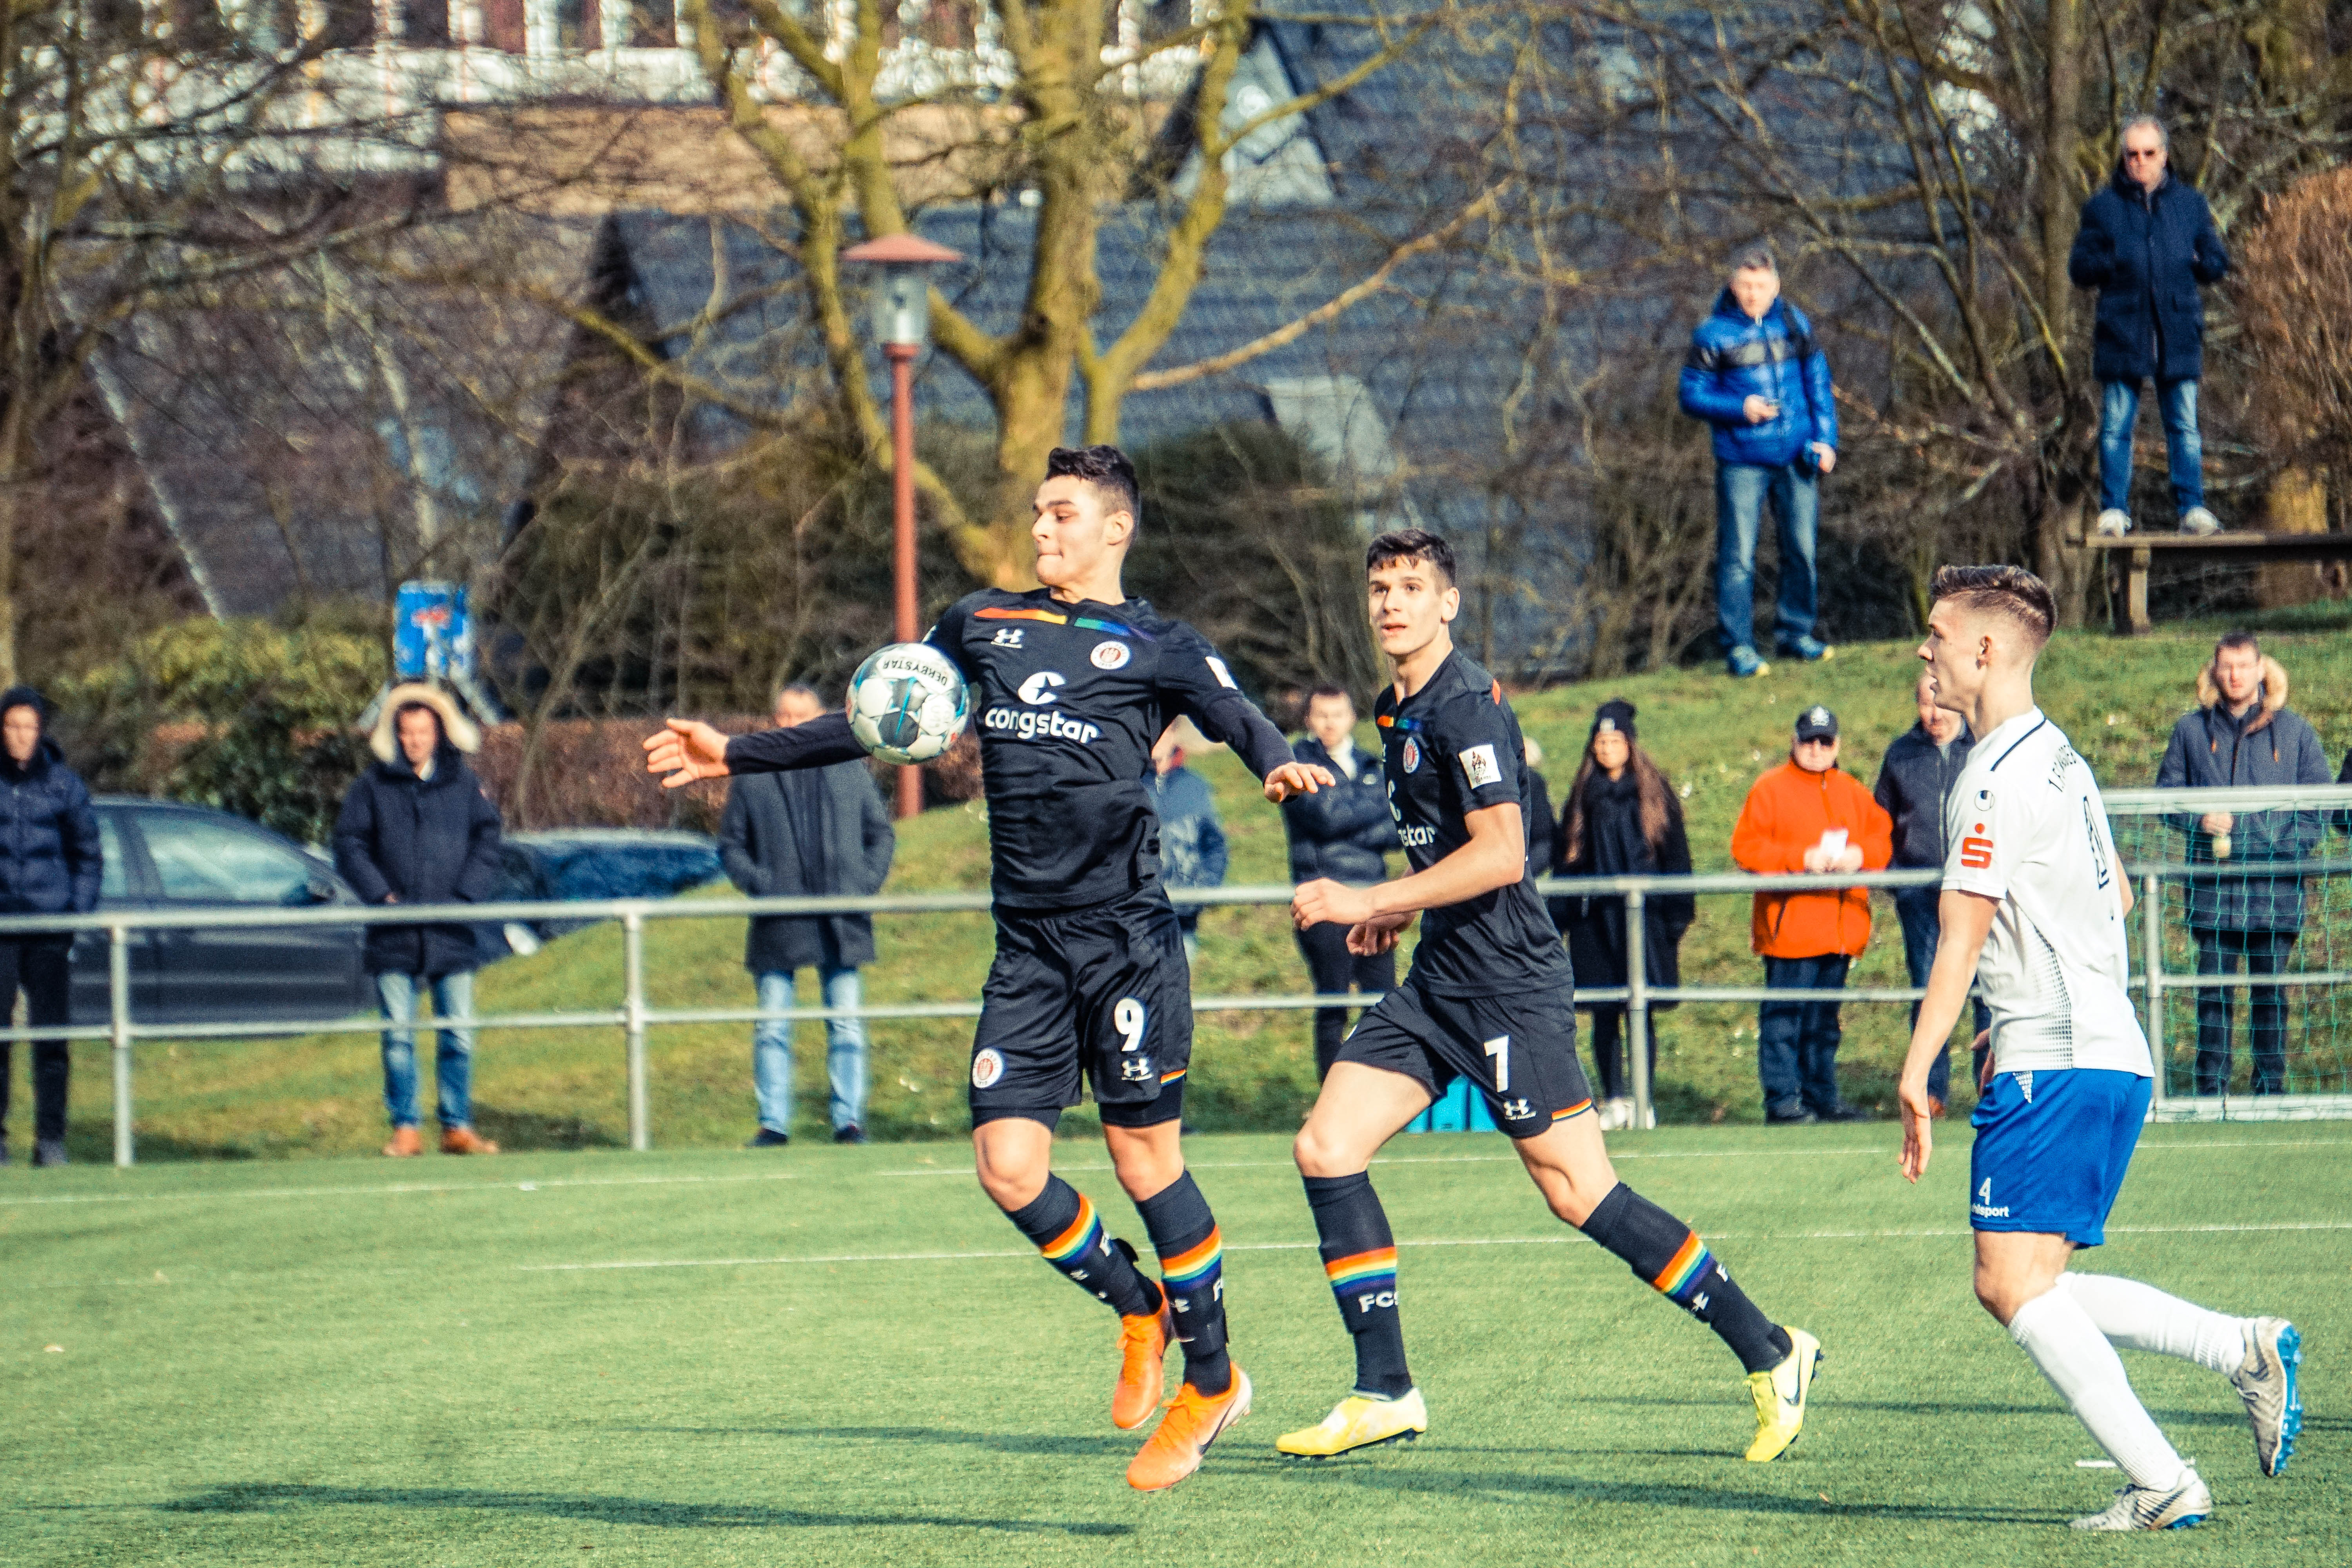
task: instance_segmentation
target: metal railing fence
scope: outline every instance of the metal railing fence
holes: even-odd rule
[[[140,1022],[131,1016],[131,937],[136,931],[448,923],[476,925],[539,920],[618,921],[623,947],[623,995],[617,1007],[417,1018],[416,1030],[618,1027],[625,1044],[629,1149],[651,1148],[646,1042],[651,1028],[675,1026],[854,1017],[878,1021],[978,1017],[980,1001],[889,1003],[856,1006],[655,1008],[646,1003],[644,940],[647,921],[790,915],[985,912],[993,905],[989,892],[976,891],[859,897],[630,900],[382,906],[343,905],[108,910],[81,915],[0,915],[0,936],[98,932],[108,942],[109,1015],[106,1025],[0,1028],[0,1043],[34,1039],[107,1040],[111,1051],[115,1164],[133,1163],[133,1051],[140,1041],[382,1033],[385,1021],[374,1016],[241,1022]],[[1937,868],[1850,873],[1717,873],[1541,878],[1536,887],[1547,896],[1621,896],[1626,900],[1627,985],[1577,988],[1578,1004],[1622,1004],[1637,1125],[1646,1123],[1653,1099],[1646,1044],[1654,1004],[1801,1000],[1908,1004],[1925,994],[1909,985],[1808,990],[1743,986],[1652,986],[1646,982],[1644,906],[1654,894],[1728,895],[1858,888],[1887,890],[1938,885]],[[2192,879],[2340,879],[2352,889],[2352,857],[2262,863],[2259,870],[2195,860],[2144,862],[2126,858],[2123,869],[2138,883],[2139,969],[2130,983],[2146,1005],[2145,1026],[2158,1067],[2153,1115],[2179,1114],[2167,1084],[2164,1001],[2168,993],[2253,987],[2343,987],[2352,983],[2352,963],[2273,975],[2232,974],[2224,981],[2165,969],[2165,888]],[[2326,816],[2329,831],[2352,832],[2352,785],[2284,789],[2119,790],[2105,795],[2111,818],[2176,816],[2190,812],[2287,810]],[[1366,1009],[1377,994],[1194,996],[1194,1012]],[[1178,907],[1288,905],[1290,884],[1167,889]],[[2274,1114],[2352,1116],[2352,1094],[2284,1097]]]

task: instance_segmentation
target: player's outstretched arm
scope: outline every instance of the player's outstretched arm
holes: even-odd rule
[[[665,731],[645,741],[648,772],[664,775],[665,786],[674,788],[703,779],[757,773],[791,771],[860,760],[866,754],[853,735],[845,713],[829,713],[802,724],[730,738],[704,722],[674,719],[667,721]]]
[[[1520,809],[1515,802],[1469,811],[1464,818],[1468,842],[1422,871],[1370,888],[1356,888],[1323,878],[1302,884],[1294,891],[1293,921],[1300,930],[1323,921],[1337,921],[1352,927],[1461,903],[1525,879],[1526,847]]]
[[[1929,1067],[1942,1052],[1967,1000],[1997,904],[1984,895],[1948,889],[1940,896],[1938,911],[1943,929],[1898,1087],[1906,1133],[1899,1166],[1906,1178],[1916,1183],[1927,1168],[1932,1150],[1931,1112],[1927,1088]]]

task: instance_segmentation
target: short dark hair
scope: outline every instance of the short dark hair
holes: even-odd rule
[[[1417,560],[1425,562],[1441,574],[1444,586],[1454,586],[1457,577],[1454,552],[1443,537],[1423,529],[1414,528],[1383,532],[1372,540],[1366,552],[1367,573],[1395,562]]]
[[[1046,478],[1074,477],[1095,486],[1113,504],[1109,510],[1124,510],[1140,525],[1141,514],[1139,486],[1133,462],[1117,447],[1106,444],[1076,448],[1055,447],[1048,454]]]
[[[436,742],[446,740],[446,727],[438,710],[432,704],[421,701],[408,701],[401,704],[394,711],[393,718],[393,730],[396,738],[401,720],[412,712],[421,712],[430,715],[435,722]]]
[[[822,710],[825,707],[824,698],[815,688],[804,682],[790,681],[778,686],[772,698],[770,706],[772,710],[788,696],[797,696],[814,702]]]
[[[1930,582],[1931,601],[1956,600],[1974,611],[2003,614],[2025,630],[2036,652],[2046,644],[2056,620],[2055,600],[2048,585],[2035,574],[2013,564],[1938,566]]]
[[[1357,706],[1352,693],[1343,687],[1329,682],[1312,687],[1305,695],[1305,705],[1310,706],[1314,700],[1336,699],[1348,701],[1352,709]]]
[[[1778,269],[1775,256],[1769,243],[1759,240],[1747,243],[1736,247],[1730,257],[1728,269],[1733,272],[1750,269],[1762,270],[1777,274]]]
[[[2214,650],[2216,658],[2224,650],[2240,649],[2250,649],[2259,655],[2260,646],[2258,638],[2254,633],[2242,629],[2233,629],[2221,636],[2217,641]]]

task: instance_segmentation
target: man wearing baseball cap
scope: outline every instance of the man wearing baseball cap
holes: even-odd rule
[[[1892,821],[1858,779],[1838,768],[1839,724],[1833,711],[1816,704],[1799,712],[1789,761],[1768,771],[1750,787],[1730,844],[1735,863],[1756,873],[1847,873],[1885,868],[1892,858]],[[1867,889],[1851,887],[1754,895],[1752,944],[1765,963],[1767,987],[1775,990],[1842,990],[1851,960],[1865,947],[1872,928]],[[1758,1064],[1769,1123],[1859,1120],[1867,1113],[1842,1102],[1835,1077],[1835,1055],[1841,1037],[1837,1002],[1791,999],[1759,1005]]]

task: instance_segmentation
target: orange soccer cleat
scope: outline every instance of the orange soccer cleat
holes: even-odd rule
[[[1164,1381],[1163,1358],[1172,1337],[1173,1318],[1163,1292],[1162,1305],[1155,1313],[1121,1317],[1119,1338],[1121,1368],[1112,1404],[1112,1421],[1119,1430],[1129,1430],[1139,1426],[1160,1403]]]
[[[1230,1387],[1222,1394],[1207,1396],[1188,1382],[1181,1387],[1157,1430],[1132,1461],[1126,1476],[1129,1485],[1139,1491],[1156,1491],[1171,1488],[1197,1470],[1214,1438],[1249,1414],[1252,1390],[1248,1376],[1236,1365],[1232,1368]]]

